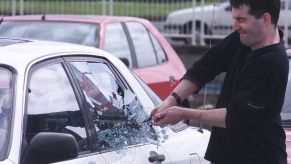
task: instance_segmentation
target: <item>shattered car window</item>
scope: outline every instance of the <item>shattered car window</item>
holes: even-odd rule
[[[85,151],[89,149],[85,127],[83,117],[74,93],[73,89],[65,72],[61,64],[57,63],[59,64],[55,64],[43,67],[34,71],[31,75],[29,87],[28,102],[27,113],[26,134],[26,138],[28,143],[37,133],[42,132],[67,133],[74,136],[76,140],[78,145],[79,151]]]
[[[12,100],[11,102],[12,96],[12,72],[5,68],[1,67],[0,68],[0,161],[3,160],[4,156],[5,156],[8,144],[11,122],[10,124],[12,112]]]
[[[115,150],[123,148],[130,145],[145,143],[156,139],[155,133],[150,125],[144,121],[148,116],[141,103],[133,92],[124,86],[122,82],[117,79],[115,75],[107,65],[107,64],[99,62],[71,62],[75,74],[82,88],[88,104],[89,104],[96,132],[96,141],[97,145],[100,150]]]

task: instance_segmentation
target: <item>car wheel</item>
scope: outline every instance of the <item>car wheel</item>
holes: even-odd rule
[[[198,44],[202,44],[200,43],[201,33],[201,28],[199,20],[197,23],[196,21],[195,35],[197,45]],[[181,30],[180,33],[187,34],[192,34],[192,22],[189,22],[183,26],[184,27],[179,30]],[[204,25],[204,34],[211,34],[211,30],[209,28],[205,23]],[[192,38],[185,38],[184,40],[185,44],[190,45],[192,44]],[[206,45],[210,45],[210,39],[205,39],[204,41]]]

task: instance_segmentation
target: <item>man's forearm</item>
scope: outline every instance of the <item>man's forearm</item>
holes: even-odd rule
[[[194,83],[188,80],[182,80],[179,84],[173,91],[174,92],[178,95],[181,100],[182,101],[186,99],[189,95],[198,90],[198,86]],[[171,99],[170,101],[176,100],[170,95],[168,98]],[[176,103],[175,105],[177,105]]]
[[[177,107],[184,111],[182,115],[184,116],[182,116],[185,120],[189,120],[193,119],[204,122],[205,123],[210,125],[224,128],[226,127],[225,122],[226,112],[226,108],[215,109],[209,110],[202,110],[186,108]],[[182,80],[179,84],[173,91],[174,92],[178,95],[181,100],[182,101],[186,99],[189,95],[197,91],[198,90],[198,86],[194,83],[188,80]],[[172,106],[176,106],[177,102],[175,98],[171,95],[169,95],[166,99],[165,101],[167,102],[168,106],[167,108]]]
[[[219,127],[226,128],[225,120],[226,116],[226,108],[213,109],[209,110],[201,110],[184,108],[185,112],[183,112],[183,118],[188,119],[192,119],[197,120],[210,125]]]

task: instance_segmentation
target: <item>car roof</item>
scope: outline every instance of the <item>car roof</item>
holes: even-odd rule
[[[55,15],[51,14],[45,15],[47,14],[43,15],[33,15],[13,16],[8,16],[3,18],[5,22],[6,21],[41,21],[39,20],[48,21],[63,21],[82,22],[99,23],[106,22],[127,21],[142,21],[140,22],[148,21],[142,18],[133,17],[117,16],[110,16],[90,15]]]
[[[17,69],[21,69],[26,68],[27,65],[33,61],[41,58],[45,58],[47,56],[58,56],[55,54],[74,55],[86,54],[90,55],[91,54],[95,56],[97,55],[103,57],[109,58],[109,60],[116,60],[116,58],[108,53],[102,50],[96,48],[90,47],[74,44],[58,42],[43,41],[31,40],[20,39],[0,38],[0,64],[9,65]]]

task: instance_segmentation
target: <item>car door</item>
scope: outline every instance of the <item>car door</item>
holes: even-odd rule
[[[88,163],[92,164],[97,163],[105,163],[104,158],[100,155],[91,156],[94,149],[91,142],[92,134],[86,114],[85,107],[82,103],[80,93],[73,81],[64,62],[61,58],[58,58],[45,61],[33,66],[29,73],[27,91],[28,91],[27,96],[24,135],[23,134],[22,156],[21,163],[50,163],[54,162],[75,163]],[[77,148],[77,153],[75,157],[71,158],[56,157],[67,152],[60,151],[66,149],[59,144],[51,145],[47,145],[47,147],[42,147],[31,144],[36,140],[35,137],[39,134],[52,134],[56,136],[55,134],[66,134],[74,137]],[[54,137],[48,137],[44,142],[54,140]],[[53,155],[46,155],[41,152],[53,152]]]
[[[135,66],[136,64],[136,62],[134,57],[132,54],[132,47],[131,47],[128,39],[124,30],[124,28],[121,22],[115,22],[106,25],[104,37],[104,47],[99,47],[102,48],[106,51],[114,55],[120,59],[127,60],[128,64],[128,67],[131,68]]]
[[[119,58],[131,68],[159,95],[163,99],[165,99],[179,82],[180,79],[185,72],[184,66],[174,51],[166,41],[167,40],[161,39],[161,34],[157,34],[159,31],[152,29],[155,27],[148,22],[141,20],[125,20],[121,22],[108,23],[104,26],[105,30],[100,30],[105,32],[100,39],[104,38],[104,40],[100,41],[100,48],[101,48],[113,54]]]
[[[153,34],[140,22],[133,22],[127,21],[129,22],[125,22],[134,51],[134,54],[137,62],[134,71],[152,88],[162,99],[166,98],[169,94],[179,82],[179,80],[182,76],[179,71],[174,68],[179,66],[174,64],[176,61],[170,61],[169,58],[160,44]]]
[[[85,97],[85,102],[83,103],[88,105],[87,114],[92,122],[93,130],[94,147],[96,148],[96,155],[101,154],[107,163],[149,163],[148,157],[153,156],[158,159],[165,157],[165,161],[170,161],[162,147],[158,147],[158,137],[156,132],[150,124],[143,121],[149,116],[146,107],[146,103],[142,103],[132,89],[126,80],[112,64],[104,59],[92,58],[91,57],[85,58],[73,58],[66,58],[75,77]]]

